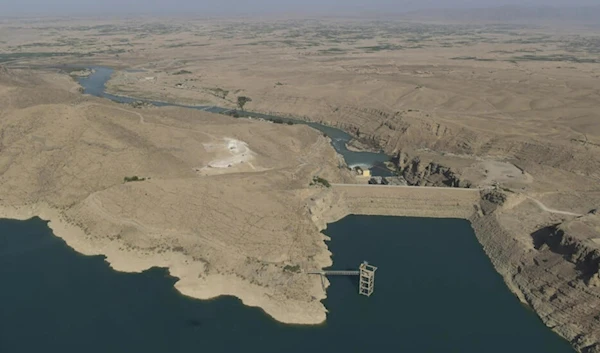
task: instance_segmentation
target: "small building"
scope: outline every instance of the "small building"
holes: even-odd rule
[[[363,169],[363,168],[359,166],[355,166],[353,169],[356,173],[357,175],[367,177],[371,177],[371,173],[369,169]]]
[[[369,179],[368,184],[377,185],[388,185],[389,183],[388,179],[385,177],[378,176],[374,176]]]

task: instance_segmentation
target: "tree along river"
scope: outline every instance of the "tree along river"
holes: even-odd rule
[[[246,307],[236,298],[226,296],[205,302],[180,295],[173,286],[176,281],[165,269],[154,268],[139,274],[121,273],[112,270],[102,256],[83,256],[74,251],[52,233],[45,222],[37,218],[26,221],[0,219],[0,273],[4,284],[0,293],[0,352],[14,353],[27,352],[123,352],[164,353],[195,352],[302,353],[307,352],[510,353],[573,353],[570,345],[547,328],[531,310],[524,306],[509,291],[481,248],[468,222],[463,220],[370,216],[349,216],[329,226],[325,233],[332,238],[328,245],[333,254],[334,269],[355,269],[365,259],[377,266],[375,293],[369,298],[358,295],[356,277],[333,277],[324,302],[329,311],[327,321],[320,325],[308,326],[284,325],[276,322],[259,309]]]

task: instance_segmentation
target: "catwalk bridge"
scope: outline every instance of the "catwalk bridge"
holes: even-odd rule
[[[320,271],[311,271],[307,274],[315,274],[323,276],[359,276],[359,294],[369,296],[373,293],[374,289],[374,278],[377,267],[370,265],[365,261],[359,266],[359,270],[342,270]]]
[[[327,276],[358,276],[360,273],[360,271],[311,271],[313,272],[308,272],[308,274],[317,274]]]

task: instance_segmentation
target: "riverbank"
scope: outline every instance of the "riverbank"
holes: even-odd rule
[[[131,249],[123,250],[124,243],[116,241],[100,241],[86,233],[83,228],[74,224],[59,211],[47,205],[40,204],[28,206],[12,206],[0,205],[0,218],[20,220],[26,220],[37,217],[49,222],[48,226],[56,236],[64,240],[69,247],[84,255],[102,255],[115,271],[131,273],[140,273],[154,267],[166,268],[171,276],[178,278],[175,287],[181,294],[194,298],[205,300],[223,296],[233,296],[238,298],[247,306],[260,308],[277,321],[289,324],[318,324],[324,322],[326,318],[326,311],[320,301],[326,298],[325,292],[319,295],[320,290],[312,293],[315,297],[315,301],[311,303],[299,303],[292,300],[285,302],[274,300],[269,295],[265,295],[265,287],[253,285],[246,280],[235,276],[216,274],[209,274],[198,278],[198,263],[192,263],[190,257],[178,252],[150,252]],[[320,261],[317,257],[315,265],[321,268],[331,266],[330,256],[323,256]]]

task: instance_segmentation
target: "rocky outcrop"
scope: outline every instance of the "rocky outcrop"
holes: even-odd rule
[[[362,142],[359,139],[355,138],[348,142],[346,146],[350,151],[361,152],[372,152],[377,153],[381,151],[380,148],[375,147],[371,144]]]
[[[482,197],[480,202],[480,206],[481,210],[484,215],[490,214],[505,203],[507,199],[507,195],[503,192],[498,190],[490,190],[488,191],[482,191]]]
[[[592,141],[562,140],[548,140],[544,138],[522,137],[518,136],[500,137],[488,131],[481,131],[469,126],[459,125],[429,115],[420,111],[405,111],[394,114],[390,113],[382,116],[380,112],[367,110],[356,111],[349,108],[344,112],[355,115],[357,119],[363,119],[364,124],[344,122],[336,122],[332,124],[351,134],[362,143],[390,154],[407,149],[425,149],[462,155],[491,156],[502,156],[502,159],[515,161],[529,171],[533,167],[542,166],[556,168],[581,175],[599,177],[600,163],[598,148]]]
[[[74,77],[79,78],[83,78],[88,77],[94,73],[95,73],[95,70],[93,69],[87,69],[88,68],[85,69],[70,71],[69,74]]]
[[[399,176],[385,177],[377,176],[373,176],[368,182],[368,184],[377,185],[387,185],[406,186],[407,184],[406,180],[403,177]]]
[[[579,278],[585,282],[590,287],[600,287],[600,246],[597,242],[600,236],[600,218],[595,211],[587,215],[568,222],[549,227],[535,233],[534,240],[537,249],[543,251],[547,249],[562,256],[568,261],[574,264],[578,270]]]
[[[130,105],[134,108],[138,108],[138,109],[151,107],[154,106],[150,103],[145,101],[135,101],[130,103]]]
[[[432,161],[428,162],[424,161],[418,156],[411,159],[408,155],[403,152],[399,152],[391,161],[396,167],[399,173],[406,181],[408,185],[419,186],[435,186],[440,187],[445,186],[449,187],[470,188],[473,186],[470,181],[461,179],[459,175],[450,168]]]

